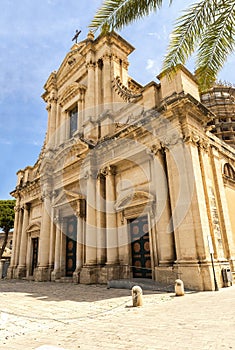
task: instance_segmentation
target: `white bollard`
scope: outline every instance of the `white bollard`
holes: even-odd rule
[[[182,280],[178,279],[176,279],[175,282],[175,292],[176,296],[184,296],[184,284]]]
[[[137,286],[133,286],[132,291],[132,295],[133,307],[135,307],[142,306],[143,304],[143,299],[142,297],[143,293],[141,287]]]

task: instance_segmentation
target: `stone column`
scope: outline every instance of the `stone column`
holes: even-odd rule
[[[67,228],[67,221],[65,217],[63,217],[60,219],[61,223],[61,234],[60,239],[61,237],[60,244],[60,271],[61,277],[64,277],[66,272],[66,240],[67,234],[66,236]]]
[[[117,264],[119,260],[118,257],[118,247],[117,224],[117,216],[114,206],[116,198],[115,177],[115,166],[110,166],[106,168],[103,173],[106,175],[106,237],[107,255],[107,259],[106,264],[109,265]]]
[[[88,60],[87,65],[86,64],[88,74],[87,81],[87,85],[88,85],[86,93],[85,108],[84,132],[85,139],[86,138],[94,140],[97,140],[98,136],[98,126],[96,120],[96,116],[95,95],[95,64],[92,60],[92,58],[91,57],[89,62]]]
[[[98,283],[97,260],[97,248],[96,215],[96,174],[91,172],[87,173],[84,178],[87,180],[86,189],[87,193],[86,200],[86,208],[85,243],[85,264],[84,264],[80,274],[80,283],[88,284],[93,283]]]
[[[195,288],[199,290],[211,290],[212,286],[212,281],[209,275],[209,266],[205,268],[204,273],[201,273],[199,262],[206,260],[206,242],[207,236],[210,232],[205,202],[205,198],[199,161],[197,147],[190,142],[186,144],[179,140],[172,144],[168,144],[166,148],[166,157],[172,213],[172,219],[174,230],[176,249],[176,255],[177,259],[175,265],[176,269],[188,287]]]
[[[16,267],[17,261],[16,257],[17,251],[17,241],[19,233],[19,229],[21,218],[21,213],[20,206],[18,205],[14,207],[15,212],[14,227],[13,236],[12,251],[10,265],[8,269],[7,276],[9,278],[13,278],[14,268]]]
[[[97,253],[96,220],[96,175],[95,173],[91,173],[88,175],[87,173],[87,192],[86,221],[86,255],[85,264],[88,265],[96,265],[97,259]]]
[[[77,284],[80,280],[80,272],[83,266],[84,258],[84,208],[84,201],[83,199],[79,199],[78,203],[77,218],[77,238],[76,257],[76,269],[73,274],[73,281]]]
[[[23,215],[23,209],[24,208],[20,207],[19,215],[19,219],[18,224],[16,237],[15,248],[15,255],[14,253],[15,259],[15,266],[17,266],[19,262],[20,246],[22,233]]]
[[[105,264],[106,258],[106,237],[105,228],[106,224],[105,209],[105,180],[104,176],[100,173],[98,174],[97,183],[96,203],[97,213],[97,264],[101,265]]]
[[[39,247],[39,252],[38,267],[37,269],[35,278],[39,281],[46,281],[51,278],[50,277],[48,273],[49,263],[49,247],[50,239],[51,217],[51,206],[50,193],[47,188],[46,190],[45,188],[42,199],[43,203],[42,208],[42,220],[40,236]]]
[[[59,219],[59,215],[57,215],[54,219],[54,220],[56,227],[55,247],[55,251],[54,256],[55,254],[54,261],[54,269],[51,274],[51,280],[55,280],[59,278],[60,276],[60,260],[61,242],[61,224]]]
[[[66,111],[62,111],[61,117],[60,130],[60,144],[64,143],[68,138],[69,126],[69,124],[68,115]]]
[[[92,116],[93,117],[94,117],[95,99],[95,63],[94,63],[91,58],[90,60],[86,65],[88,74],[87,79],[87,85],[86,104],[85,108],[86,110],[86,117],[85,115],[86,120],[84,121],[87,121],[88,117]]]
[[[83,112],[83,93],[80,89],[79,97],[77,105],[78,115],[77,126],[78,124],[78,131],[81,135],[82,132],[83,126],[83,114],[82,116]]]
[[[26,230],[28,225],[29,225],[29,214],[30,206],[29,204],[25,204],[23,207],[24,212],[23,217],[23,222],[21,239],[20,246],[19,265],[17,269],[17,277],[19,278],[26,277],[26,266],[27,246],[27,234]]]
[[[48,114],[47,125],[46,143],[48,144],[49,143],[50,135],[50,131],[51,115],[51,105],[49,101],[48,102],[46,108]]]
[[[58,147],[60,145],[61,135],[61,123],[60,125],[61,121],[61,105],[59,104],[58,103],[57,110],[56,126],[55,141],[55,145]]]
[[[53,269],[55,256],[55,241],[56,229],[55,224],[53,219],[55,215],[54,212],[54,207],[52,207],[51,210],[51,217],[50,238],[50,242],[49,259],[49,275]]]
[[[151,150],[152,158],[151,165],[153,177],[152,181],[150,181],[150,189],[151,193],[155,192],[156,202],[156,206],[152,209],[154,209],[152,217],[153,231],[157,230],[156,231],[156,236],[152,238],[154,255],[154,261],[159,267],[159,273],[163,272],[166,267],[172,265],[175,259],[175,246],[173,229],[171,219],[171,211],[168,187],[167,169],[166,168],[164,151],[162,150],[161,145],[154,145]]]
[[[52,148],[55,144],[55,138],[56,138],[55,134],[56,130],[56,123],[57,107],[57,103],[56,92],[54,91],[52,91],[50,99],[50,104],[51,108],[50,113],[50,120],[48,132],[49,136],[49,142]]]
[[[103,56],[103,68],[104,86],[104,104],[111,104],[112,102],[112,86],[111,67],[111,59],[109,54],[108,53]]]

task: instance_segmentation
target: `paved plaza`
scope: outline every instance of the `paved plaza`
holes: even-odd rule
[[[16,281],[10,280],[0,280],[1,314],[0,325],[0,349],[38,350],[113,349],[155,349],[163,350],[168,349],[180,350],[189,349],[205,350],[210,349],[235,349],[235,287],[224,288],[217,292],[187,292],[184,297],[175,297],[173,293],[161,293],[154,291],[144,291],[144,307],[132,308],[131,290],[125,289],[107,289],[106,286],[94,285],[89,286],[66,283]]]

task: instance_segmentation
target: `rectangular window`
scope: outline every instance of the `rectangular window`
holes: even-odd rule
[[[76,130],[77,132],[77,125],[78,113],[77,108],[74,108],[74,109],[70,111],[70,138],[72,137],[75,132]]]

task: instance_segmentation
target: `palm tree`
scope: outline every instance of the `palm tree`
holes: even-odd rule
[[[235,0],[201,0],[190,6],[177,20],[171,36],[167,52],[163,64],[163,70],[169,73],[176,70],[178,64],[184,64],[191,55],[197,50],[195,69],[199,85],[202,91],[212,86],[216,79],[218,73],[225,63],[229,54],[233,53],[235,46]],[[161,8],[163,0],[105,0],[90,24],[90,28],[97,30],[99,28],[104,31],[117,29],[118,30],[138,19],[149,15],[150,12],[155,12]],[[173,0],[169,0],[170,5]]]

